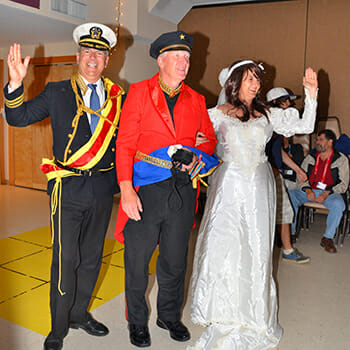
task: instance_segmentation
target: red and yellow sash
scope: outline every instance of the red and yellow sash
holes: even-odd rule
[[[76,83],[76,77],[72,77],[72,86],[76,96],[77,104],[77,113],[72,123],[73,131],[69,136],[70,139],[65,150],[65,158],[62,164],[66,166],[84,170],[90,169],[97,165],[105,153],[115,132],[119,121],[121,106],[121,101],[124,90],[105,77],[104,82],[107,95],[106,101],[98,111],[92,111],[84,105],[83,101],[77,92]],[[84,112],[99,114],[100,119],[92,136],[88,142],[67,159],[69,149],[74,138],[77,130],[79,119]],[[78,175],[70,171],[62,169],[54,163],[54,159],[51,160],[44,158],[40,167],[49,180],[59,177],[73,176]]]

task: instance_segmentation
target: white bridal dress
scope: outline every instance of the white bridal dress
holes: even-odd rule
[[[194,323],[208,327],[194,345],[187,348],[191,350],[260,350],[272,348],[278,344],[282,335],[282,330],[277,321],[277,306],[276,289],[272,274],[272,257],[275,221],[275,183],[273,174],[265,153],[265,146],[274,131],[289,137],[295,133],[311,133],[314,128],[317,102],[306,93],[305,108],[302,120],[295,108],[286,109],[272,108],[268,114],[269,120],[264,116],[244,122],[226,115],[216,107],[208,111],[218,139],[217,154],[224,162],[211,177],[210,188],[196,246],[191,290],[192,298],[191,318]]]

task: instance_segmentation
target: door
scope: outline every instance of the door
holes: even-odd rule
[[[9,149],[12,153],[12,158],[10,155],[10,184],[37,189],[46,189],[47,180],[45,175],[41,172],[40,167],[42,158],[52,158],[52,135],[50,118],[46,118],[45,120],[23,128],[15,127],[11,127],[10,136],[10,144]],[[31,59],[27,74],[24,81],[24,96],[25,100],[31,99],[40,93],[49,81],[56,81],[69,79],[78,69],[75,56],[65,56],[63,57],[55,57],[37,58]]]
[[[4,165],[5,167],[4,154],[4,130],[3,109],[4,108],[3,101],[4,103],[3,93],[0,93],[0,184],[4,184],[5,182],[5,172]],[[3,60],[0,60],[0,84],[1,88],[4,84],[3,83],[3,74],[4,64]]]

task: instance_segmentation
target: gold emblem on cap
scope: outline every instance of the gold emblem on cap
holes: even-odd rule
[[[185,35],[184,34],[180,34],[180,39],[183,40],[185,39]]]
[[[90,30],[90,34],[91,38],[96,39],[100,39],[102,32],[101,28],[97,27],[92,27]]]

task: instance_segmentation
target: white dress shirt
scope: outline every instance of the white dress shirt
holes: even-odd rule
[[[99,98],[100,104],[101,107],[105,101],[105,91],[103,82],[101,78],[94,84],[98,85],[96,87],[96,91]],[[90,102],[91,90],[92,89],[88,88],[85,94],[84,96],[83,94],[83,99],[85,106],[90,107]],[[91,123],[91,114],[89,113],[87,113],[89,124]],[[82,78],[87,86],[89,83],[83,76]]]

